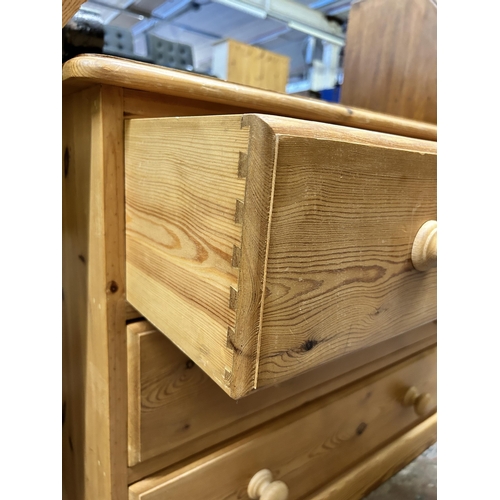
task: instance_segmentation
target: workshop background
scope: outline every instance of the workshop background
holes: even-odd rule
[[[83,3],[72,18],[68,11],[68,20],[63,29],[63,61],[83,52],[108,54],[193,72],[260,88],[321,99],[436,124],[437,52],[436,47],[437,25],[437,4],[434,0],[252,0],[93,0]],[[72,0],[73,8],[79,8],[80,1]]]

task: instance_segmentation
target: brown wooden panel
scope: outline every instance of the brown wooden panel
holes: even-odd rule
[[[256,47],[232,40],[226,40],[219,43],[215,46],[212,65],[212,68],[219,67],[224,69],[223,74],[216,75],[230,82],[242,84],[262,89],[275,91],[285,93],[288,79],[290,58],[289,57],[278,54]]]
[[[236,400],[255,389],[283,381],[332,359],[399,334],[426,323],[436,318],[436,270],[422,273],[413,269],[410,253],[416,233],[425,220],[436,219],[436,143],[316,123],[262,115],[231,115],[131,120],[126,128],[127,256],[128,300]]]
[[[62,0],[62,27],[64,27],[67,23],[76,13],[79,9],[81,5],[86,1],[84,0]]]
[[[63,125],[63,404],[65,416],[63,428],[63,475],[66,493],[73,500],[111,500],[124,498],[127,492],[126,459],[127,440],[126,429],[126,388],[125,283],[124,260],[123,117],[121,89],[103,86],[94,88],[64,98]]]
[[[127,321],[140,318],[142,317],[141,313],[140,313],[132,306],[128,303],[126,305],[126,319]]]
[[[153,322],[224,388],[228,385],[227,374],[232,369],[232,350],[227,347],[228,328],[235,325],[235,311],[230,308],[230,289],[237,289],[238,270],[232,264],[234,247],[241,248],[241,225],[234,221],[237,201],[244,198],[245,180],[238,177],[238,166],[241,152],[247,148],[248,130],[241,128],[241,117],[237,116],[217,118],[217,126],[207,127],[204,122],[210,117],[166,119],[131,120],[126,128],[126,209],[128,301],[146,317]],[[190,161],[190,168],[185,168],[188,157]]]
[[[63,67],[63,91],[69,93],[99,83],[104,83],[120,87],[195,100],[247,108],[254,112],[266,113],[336,124],[362,129],[430,140],[437,140],[437,129],[435,125],[401,118],[397,118],[374,112],[325,102],[315,99],[308,99],[254,88],[149,64],[139,63],[129,60],[100,55],[81,55],[66,62]]]
[[[430,417],[376,453],[354,467],[348,472],[341,476],[318,492],[314,493],[308,500],[359,500],[363,498],[380,485],[391,477],[421,454],[437,440],[437,413]]]
[[[133,466],[161,455],[166,454],[148,465],[134,469],[134,477],[140,476],[148,470],[154,472],[179,460],[236,435],[272,418],[356,380],[383,367],[396,362],[435,343],[436,339],[436,325],[431,323],[370,348],[343,357],[303,376],[275,387],[264,389],[236,402],[230,398],[184,354],[148,322],[142,321],[128,326],[129,397],[129,464]]]
[[[404,362],[302,407],[268,424],[230,445],[171,473],[159,473],[130,486],[130,500],[162,500],[168,498],[202,498],[206,500],[235,499],[244,497],[250,478],[259,470],[266,468],[271,470],[275,479],[284,481],[290,489],[289,500],[298,499],[338,475],[388,442],[396,435],[434,413],[436,406],[436,349],[430,349]],[[402,402],[407,389],[415,385],[422,391],[430,394],[431,399],[424,417],[418,417],[412,407],[405,407]]]
[[[138,117],[143,118],[178,116],[194,116],[211,115],[250,113],[252,109],[228,104],[215,103],[203,100],[191,98],[165,95],[156,93],[128,89],[124,89],[124,112],[126,118],[134,118]]]
[[[341,94],[341,102],[346,105],[432,123],[437,123],[437,8],[432,0],[362,0],[353,4],[350,10],[345,49],[344,78]]]
[[[425,221],[437,219],[436,189],[436,154],[356,144],[351,141],[328,141],[314,137],[286,136],[285,121],[282,127],[275,128],[278,144],[277,161],[265,286],[265,293],[260,338],[258,387],[270,385],[303,372],[327,360],[409,330],[436,318],[436,270],[423,273],[414,269],[411,260],[412,244],[419,229]]]
[[[62,275],[63,295],[62,318],[63,322],[62,335],[62,393],[63,397],[62,462],[63,485],[70,499],[83,500],[85,493],[84,449],[85,445],[85,425],[84,421],[85,407],[84,389],[87,357],[86,349],[87,319],[88,240],[89,222],[87,215],[89,210],[91,122],[91,109],[92,99],[97,96],[95,91],[85,91],[77,95],[67,97],[63,99],[62,178]],[[73,119],[74,114],[80,116],[78,121]]]

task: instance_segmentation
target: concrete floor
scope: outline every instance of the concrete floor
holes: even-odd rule
[[[397,474],[384,483],[366,497],[365,500],[437,500],[437,442]]]

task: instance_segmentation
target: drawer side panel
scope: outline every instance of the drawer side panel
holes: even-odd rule
[[[125,139],[126,188],[126,244],[127,300],[156,326],[227,391],[232,367],[233,350],[227,346],[228,328],[235,326],[236,314],[231,305],[231,289],[238,290],[238,269],[233,265],[235,249],[241,248],[241,224],[236,220],[238,204],[245,198],[245,179],[238,175],[240,155],[248,150],[248,130],[241,127],[241,116],[213,118],[209,127],[204,123],[212,117],[157,119],[133,119],[126,122]]]

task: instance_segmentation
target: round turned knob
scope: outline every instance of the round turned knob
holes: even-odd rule
[[[424,271],[437,266],[437,221],[428,221],[423,224],[417,233],[413,244],[411,256],[413,266],[420,271]]]
[[[429,405],[431,401],[431,395],[428,393],[419,394],[419,392],[416,387],[413,386],[408,389],[404,397],[403,402],[404,406],[413,406],[417,415],[422,416],[426,414],[429,409]]]
[[[287,500],[288,496],[288,487],[283,481],[272,481],[272,475],[271,471],[267,469],[263,469],[255,474],[250,481],[248,487],[247,492],[250,499],[255,500]]]

